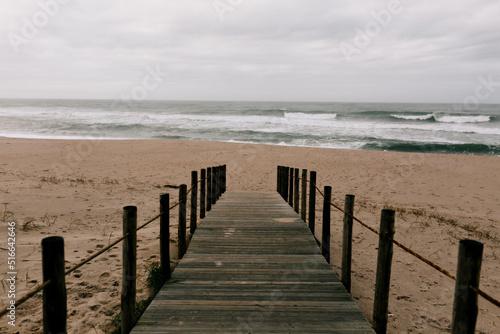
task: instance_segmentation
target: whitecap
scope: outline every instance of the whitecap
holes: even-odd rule
[[[392,114],[391,117],[399,119],[412,120],[426,120],[431,119],[435,116],[433,114],[419,115],[404,115]]]
[[[303,113],[297,112],[293,113],[289,112],[285,112],[284,117],[290,119],[299,119],[318,120],[335,119],[338,115],[334,113],[332,114],[328,113],[324,114],[317,114]]]
[[[469,116],[460,116],[444,115],[442,116],[434,116],[437,122],[448,123],[485,123],[489,122],[491,120],[490,116],[481,115]]]

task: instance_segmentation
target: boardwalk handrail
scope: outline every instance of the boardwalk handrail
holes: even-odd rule
[[[206,192],[207,202],[203,196],[205,196],[205,189],[200,189],[200,205],[206,203],[216,201],[226,190],[226,183],[227,179],[226,172],[226,164],[211,168],[218,171],[210,176],[213,183],[219,185],[211,192]],[[144,228],[162,216],[165,213],[160,210],[161,212],[138,227],[129,233],[126,233],[96,253],[84,259],[72,267],[64,271],[63,277],[68,275],[79,268],[106,252],[120,242],[128,238],[132,234]],[[16,300],[15,307],[17,308],[41,291],[44,290],[54,282],[50,279],[43,282],[20,298]],[[45,319],[46,317],[50,317],[50,311],[45,310],[45,303],[43,315],[44,317],[44,331],[51,332],[50,328],[66,328],[66,320],[67,316],[62,319],[54,319],[58,323],[53,323],[52,320]],[[185,203],[187,200],[187,194],[197,188],[198,183],[203,183],[209,178],[208,176],[203,179],[198,179],[192,180],[192,187],[186,192]],[[0,317],[10,313],[12,310],[9,305],[0,310]],[[168,208],[168,212],[183,203],[183,200],[180,200]],[[170,259],[162,259],[161,263],[170,265]],[[196,215],[197,208],[196,205],[191,205],[191,209],[195,211],[192,215]],[[132,327],[128,328],[122,328],[122,333],[128,333]],[[169,276],[171,271],[170,268],[162,268],[163,271],[167,271]],[[168,185],[165,187],[176,188],[180,188],[180,186]],[[135,282],[133,298],[135,304]],[[55,237],[49,237],[42,240],[50,239]],[[201,175],[205,175],[204,168]],[[66,296],[64,296],[64,303],[66,303]],[[166,238],[166,242],[169,243],[169,238]],[[125,207],[124,212],[126,208],[136,208],[134,207]],[[63,289],[66,290],[64,281]],[[62,241],[64,238],[57,237]],[[55,298],[60,296],[51,296]],[[135,264],[135,259],[132,260]],[[123,278],[128,280],[130,278]],[[50,297],[43,299],[50,299]],[[193,196],[192,198],[197,198]],[[166,232],[168,233],[168,228]],[[135,275],[133,275],[135,280]],[[122,318],[123,325],[123,317]]]
[[[459,281],[460,279],[451,274],[451,273],[437,264],[411,249],[389,235],[385,235],[389,241],[426,264],[437,270],[446,276],[456,281],[455,299],[453,317],[453,333],[462,333],[457,327],[466,328],[476,327],[475,326],[477,315],[477,310],[472,310],[468,309],[457,315],[457,302]],[[351,212],[341,208],[330,200],[326,199],[324,194],[318,187],[315,182],[316,178],[316,172],[311,172],[311,179],[309,180],[301,178],[295,178],[295,182],[302,180],[303,184],[307,183],[311,184],[309,196],[313,198],[312,191],[314,188],[323,198],[325,204],[328,204],[344,214],[344,221],[348,217],[374,233],[380,236],[381,234],[378,230],[368,225],[358,218],[354,216]],[[294,188],[290,185],[288,180],[292,181],[292,172],[295,168],[280,166],[278,166],[277,173],[277,190],[285,201],[291,197],[297,198],[298,194],[293,194]],[[470,281],[467,285],[468,288],[466,292],[460,292],[462,295],[467,294],[476,293],[494,305],[500,308],[500,301],[479,288],[478,283]],[[477,242],[473,246],[463,240],[460,243],[460,247],[468,247],[464,245],[468,245],[471,247],[477,247],[477,244],[481,244],[481,255],[482,253],[482,244]],[[479,276],[481,257],[472,259],[472,261],[479,264],[477,268],[478,274]],[[310,220],[309,225],[313,234],[314,234],[314,226],[315,222]],[[380,332],[385,332],[385,324],[380,328],[373,328]],[[305,187],[304,185],[302,188],[302,196],[306,196]],[[463,318],[466,318],[467,324],[458,324],[458,322],[464,321]],[[330,234],[326,238],[324,236],[322,240],[330,240]],[[460,262],[457,271],[460,275],[461,270]],[[310,209],[315,208],[311,202],[309,208]],[[302,217],[305,217],[305,213],[302,213]],[[464,259],[461,256],[459,262]],[[303,170],[303,176],[306,171],[308,170]],[[299,169],[295,169],[296,174]],[[376,319],[374,319],[374,323],[377,323]],[[347,241],[351,243],[352,239]],[[329,253],[328,257],[324,256],[329,260]],[[345,259],[343,257],[343,265]],[[350,277],[348,281],[350,285]],[[343,233],[346,233],[345,228]],[[343,283],[345,283],[342,276]],[[346,288],[350,289],[350,286]]]

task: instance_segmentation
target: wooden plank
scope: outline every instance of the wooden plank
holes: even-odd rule
[[[370,325],[345,289],[337,276],[323,257],[308,227],[292,208],[277,193],[228,191],[199,224],[186,254],[172,274],[172,279],[166,283],[138,322],[132,333],[286,333],[292,332],[309,333],[374,333]]]

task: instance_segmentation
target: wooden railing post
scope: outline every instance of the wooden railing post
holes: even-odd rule
[[[165,279],[169,279],[171,271],[170,268],[170,238],[169,223],[170,219],[169,204],[169,193],[165,193],[160,195],[160,266],[162,274]]]
[[[216,168],[214,165],[212,168],[212,183],[211,192],[211,203],[212,205],[216,204],[216,191],[217,177],[217,173]]]
[[[287,198],[287,169],[284,165],[282,168],[281,183],[281,192],[282,198],[286,201],[288,200],[284,198]]]
[[[226,192],[226,188],[227,172],[227,167],[224,163],[223,168],[223,176],[222,181],[223,179],[222,185],[223,183],[222,193],[225,193]]]
[[[219,199],[222,194],[223,182],[222,180],[223,176],[223,167],[221,164],[219,167]]]
[[[43,289],[43,331],[45,334],[54,333],[67,333],[67,300],[65,280],[64,241],[62,237],[54,236],[43,239],[41,244],[42,250],[42,261],[43,281],[51,280],[51,283]]]
[[[288,202],[291,207],[293,207],[293,203],[294,195],[293,197],[294,183],[294,168],[290,167],[289,172],[289,189]]]
[[[213,168],[212,166],[213,174],[213,184],[214,204],[216,203],[218,199],[218,195],[219,181],[219,168],[218,166],[214,166]]]
[[[330,204],[331,200],[332,188],[329,186],[325,186],[324,189],[323,213],[322,228],[322,241],[321,246],[322,254],[328,263],[330,263],[330,237],[331,215],[331,206]]]
[[[205,208],[206,198],[206,171],[205,169],[201,169],[201,173],[200,192],[200,219],[201,219],[205,218],[205,214],[206,206]]]
[[[179,188],[179,213],[178,236],[178,258],[180,261],[186,252],[187,247],[186,244],[186,213],[187,191],[187,185],[181,184]]]
[[[198,183],[198,175],[197,171],[192,171],[191,176],[191,185],[192,189],[191,192],[191,200],[190,221],[190,230],[191,238],[194,233],[196,229],[197,225],[197,205]]]
[[[217,173],[217,177],[216,194],[216,199],[217,201],[220,197],[221,193],[221,182],[222,176],[221,169],[222,171],[222,166],[218,166],[216,167]]]
[[[289,179],[290,167],[285,167],[284,184],[284,198],[285,202],[288,202],[288,195]]]
[[[300,183],[299,169],[297,168],[295,168],[294,173],[294,203],[293,207],[295,212],[298,213],[299,213],[299,191]]]
[[[388,310],[389,294],[391,271],[392,264],[393,246],[392,239],[394,235],[395,213],[393,210],[382,210],[381,216],[379,242],[376,278],[373,318],[373,328],[377,334],[381,334],[386,333],[387,328]]]
[[[121,334],[128,334],[132,329],[135,323],[136,286],[136,257],[137,239],[136,235],[137,221],[137,208],[134,206],[127,206],[123,208],[123,235],[128,235],[128,237],[123,240],[123,245],[122,252],[123,256],[122,279],[121,304]]]
[[[466,334],[475,332],[478,310],[478,296],[476,292],[470,288],[471,286],[478,288],[479,286],[483,249],[483,244],[477,241],[471,240],[461,240],[459,246],[457,269],[452,321],[452,334]]]
[[[282,198],[284,199],[284,182],[285,168],[284,166],[280,166],[280,188],[279,192]]]
[[[301,217],[304,222],[306,222],[306,213],[307,193],[307,171],[306,169],[302,169],[302,175],[301,194]]]
[[[210,211],[211,210],[212,200],[211,198],[212,194],[212,169],[213,168],[209,167],[207,169],[207,184],[206,203],[206,211]]]
[[[351,274],[352,252],[353,219],[354,213],[354,205],[355,195],[346,195],[345,198],[344,212],[343,229],[342,257],[342,270],[341,281],[346,289],[350,294],[351,286]]]
[[[315,227],[316,197],[316,190],[315,186],[316,182],[316,172],[311,170],[310,175],[309,200],[309,216],[308,214],[309,230],[310,228],[312,234],[314,235],[315,231]]]

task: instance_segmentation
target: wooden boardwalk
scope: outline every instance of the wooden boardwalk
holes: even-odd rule
[[[375,333],[326,261],[322,257],[314,239],[306,225],[293,210],[277,193],[261,192],[227,191],[201,222],[193,237],[187,252],[173,273],[172,280],[163,287],[134,328],[132,333]]]

